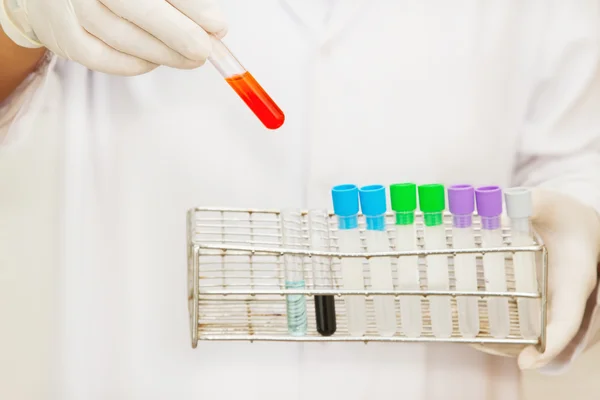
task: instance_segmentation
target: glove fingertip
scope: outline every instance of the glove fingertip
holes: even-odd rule
[[[228,27],[225,27],[220,30],[216,32],[213,33],[213,35],[219,39],[223,39],[226,35],[228,32]]]
[[[518,365],[521,370],[530,370],[535,369],[541,355],[534,346],[529,346],[522,351],[518,358]]]

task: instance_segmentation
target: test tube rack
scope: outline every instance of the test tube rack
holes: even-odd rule
[[[381,253],[362,253],[338,253],[336,240],[337,224],[335,216],[330,215],[331,252],[319,252],[285,248],[282,243],[282,230],[279,210],[200,208],[188,210],[187,219],[188,255],[188,301],[191,341],[193,349],[201,341],[360,342],[444,342],[470,344],[520,346],[535,345],[541,351],[545,349],[547,306],[547,250],[537,236],[534,245],[526,247],[512,247],[510,229],[503,224],[504,247],[481,249],[480,220],[475,215],[473,221],[476,249],[452,249],[451,214],[444,214],[448,248],[435,250],[423,250],[423,216],[417,212],[414,220],[420,248],[416,251],[393,251],[395,233],[393,214],[386,215],[391,252]],[[422,297],[423,334],[416,338],[405,337],[399,332],[389,338],[377,335],[372,295],[417,296]],[[538,274],[538,291],[534,293],[516,292],[511,258],[518,252],[534,252]],[[450,296],[452,300],[453,318],[453,335],[449,338],[436,338],[432,332],[428,300],[432,296]],[[457,296],[474,296],[479,299],[480,333],[474,338],[462,338],[459,331],[456,300]],[[337,333],[326,338],[316,332],[313,300],[315,295],[336,295]],[[486,292],[482,261],[483,255],[492,252],[505,253],[507,292]],[[477,259],[478,290],[473,292],[455,291],[453,257],[466,253],[475,254]],[[541,335],[536,339],[525,339],[520,335],[517,302],[518,298],[539,298]],[[505,338],[494,338],[490,333],[486,301],[487,297],[505,297],[509,299],[510,323],[510,335]],[[348,295],[366,296],[368,325],[366,335],[358,337],[348,334],[343,296]],[[288,335],[286,313],[286,295],[302,294],[307,297],[308,333],[304,336]],[[450,287],[448,291],[428,291],[426,275],[426,255],[448,255]],[[391,257],[395,291],[376,291],[370,289],[368,260],[372,257]],[[341,257],[358,257],[364,259],[365,291],[342,290],[340,265]],[[397,259],[407,256],[419,256],[421,291],[397,290]],[[305,258],[305,289],[289,290],[285,288],[284,257],[287,253]],[[310,260],[312,256],[329,257],[332,265],[331,282],[314,283]],[[359,225],[364,246],[364,217],[359,215]],[[396,314],[400,315],[399,301],[396,301]]]

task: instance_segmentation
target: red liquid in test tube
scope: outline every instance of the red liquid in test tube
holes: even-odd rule
[[[225,45],[218,39],[211,35],[211,39],[213,51],[209,60],[221,74],[227,82],[263,124],[267,128],[272,130],[277,129],[283,125],[285,118],[284,114],[274,101],[254,78],[237,60]]]

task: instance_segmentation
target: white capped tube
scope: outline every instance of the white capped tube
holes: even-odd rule
[[[531,190],[527,188],[518,187],[505,190],[506,209],[511,222],[511,245],[515,247],[523,247],[535,245],[530,220],[533,210]],[[534,252],[516,252],[513,256],[513,263],[515,278],[516,292],[538,294],[538,283]],[[541,308],[540,299],[517,298],[520,332],[524,339],[537,339],[541,333]]]

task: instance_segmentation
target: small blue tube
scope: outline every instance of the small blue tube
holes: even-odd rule
[[[348,184],[333,187],[332,192],[332,196],[334,211],[338,218],[338,229],[343,230],[354,229],[358,228],[359,198],[359,190],[356,185]]]
[[[332,192],[333,204],[338,223],[338,248],[341,253],[359,253],[363,251],[361,240],[361,233],[358,228],[359,200],[359,193],[357,185],[347,184],[333,187]],[[360,296],[344,296],[348,321],[348,331],[354,336],[362,336],[366,333],[367,327],[365,298]],[[363,261],[357,258],[341,258],[341,267],[343,278],[342,282],[344,289],[355,290],[364,290]]]
[[[359,191],[360,205],[362,212],[366,219],[367,230],[372,230],[385,231],[385,214],[387,210],[386,195],[385,185],[370,185],[362,187]]]

